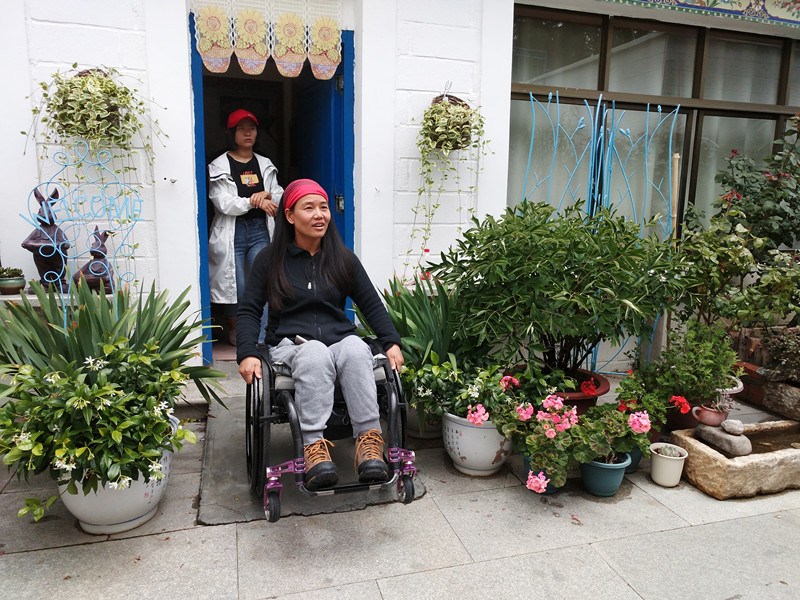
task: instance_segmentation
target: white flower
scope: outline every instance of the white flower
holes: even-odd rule
[[[148,468],[151,473],[160,472],[162,468],[161,464],[156,462],[152,462],[149,466]]]
[[[54,384],[60,379],[57,373],[52,373],[44,377],[44,381],[49,384]]]
[[[59,459],[55,461],[54,465],[56,469],[67,471],[68,473],[75,469],[76,467],[75,463],[74,458],[70,458],[69,464],[62,459]]]
[[[100,410],[111,405],[111,401],[108,399],[104,397],[100,397],[99,399],[98,397],[98,402]]]
[[[666,276],[662,275],[659,275],[658,280],[663,283],[667,281]]]
[[[129,488],[132,480],[130,477],[122,477],[119,483],[119,489],[125,489]]]
[[[109,483],[108,481],[108,487],[111,489],[118,489],[119,485],[118,482],[114,481],[110,481]]]
[[[467,391],[468,396],[472,397],[473,398],[478,398],[480,395],[480,390],[478,386],[476,385],[470,385]]]
[[[13,436],[12,440],[15,444],[19,444],[21,442],[25,442],[29,440],[31,435],[27,432],[22,431],[24,432],[20,432],[20,434]]]

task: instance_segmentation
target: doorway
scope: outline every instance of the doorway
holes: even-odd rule
[[[307,63],[298,78],[285,78],[279,74],[273,60],[269,60],[263,73],[257,76],[243,74],[234,55],[227,73],[217,74],[205,70],[196,47],[192,44],[192,80],[195,97],[195,154],[198,194],[198,224],[200,243],[200,282],[203,317],[213,323],[217,313],[210,304],[208,272],[208,232],[214,210],[207,198],[207,164],[227,150],[225,131],[227,115],[238,107],[254,112],[259,121],[259,131],[255,151],[269,158],[278,169],[278,182],[283,187],[296,178],[310,178],[319,182],[329,195],[335,223],[346,245],[352,249],[354,224],[353,183],[354,148],[353,31],[342,31],[342,62],[331,80],[316,80]],[[203,356],[206,361],[235,359],[235,347],[221,342],[203,344]],[[208,339],[217,339],[219,329],[207,329]]]

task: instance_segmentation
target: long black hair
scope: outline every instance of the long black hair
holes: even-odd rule
[[[269,246],[268,265],[269,276],[266,281],[267,300],[271,308],[280,310],[286,300],[293,297],[294,293],[286,275],[285,262],[289,246],[295,240],[295,227],[287,219],[285,213],[285,194],[279,203],[275,217],[275,231]],[[344,244],[331,215],[326,232],[321,240],[320,249],[314,259],[318,261],[317,265],[320,273],[327,283],[334,286],[347,296],[354,283],[354,267],[350,250]],[[289,210],[293,211],[296,204]]]

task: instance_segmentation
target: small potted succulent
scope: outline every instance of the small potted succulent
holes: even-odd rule
[[[688,452],[682,447],[668,443],[661,442],[657,442],[650,445],[651,477],[654,482],[664,487],[673,487],[679,484],[682,473],[685,460],[688,456]]]
[[[22,270],[17,268],[0,267],[0,294],[7,295],[12,295],[17,294],[25,287],[26,283]]]

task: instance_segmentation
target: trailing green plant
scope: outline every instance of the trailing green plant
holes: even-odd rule
[[[619,345],[628,335],[647,335],[651,329],[650,322],[681,295],[682,283],[677,276],[681,269],[680,261],[671,245],[647,234],[656,220],[639,225],[605,210],[589,217],[575,205],[559,215],[546,203],[522,202],[497,219],[489,215],[482,221],[473,218],[473,227],[464,233],[430,270],[457,294],[458,302],[452,309],[454,322],[460,323],[454,334],[465,349],[487,355],[497,364],[510,365],[538,361],[545,370],[572,372],[584,362],[603,340]]]
[[[4,267],[0,267],[0,278],[18,278],[23,277],[23,273],[22,269],[16,268]]]
[[[484,136],[484,119],[479,109],[471,107],[461,99],[446,93],[436,97],[423,113],[420,129],[417,135],[416,142],[420,157],[418,199],[413,211],[414,218],[405,267],[407,273],[412,253],[419,247],[420,256],[424,254],[431,236],[433,220],[439,207],[442,193],[446,191],[448,182],[453,179],[459,201],[458,211],[462,211],[461,198],[463,191],[473,193],[477,185],[469,185],[467,190],[462,190],[460,168],[463,163],[477,176],[481,166],[471,167],[470,163],[479,160],[486,152],[487,141]],[[467,150],[467,154],[453,154],[462,150]],[[466,210],[471,213],[475,207],[469,206]]]
[[[412,404],[417,411],[427,417],[434,417],[439,416],[448,411],[456,396],[462,393],[464,384],[464,374],[458,366],[456,357],[452,354],[447,355],[448,360],[442,361],[438,353],[431,351],[427,360],[417,367],[409,363],[405,363],[401,372],[401,381]]]
[[[47,157],[51,146],[71,146],[80,140],[86,142],[89,155],[95,155],[100,151],[108,151],[113,158],[126,158],[120,172],[136,171],[135,161],[129,158],[139,147],[144,154],[148,165],[152,167],[154,159],[152,138],[164,135],[155,119],[151,121],[147,105],[135,88],[130,88],[122,82],[123,77],[116,69],[108,67],[79,70],[76,62],[69,71],[53,73],[50,81],[40,82],[41,98],[39,104],[33,108],[34,119],[31,131],[35,140],[42,144],[41,160]],[[75,176],[81,176],[79,167]]]
[[[190,303],[185,299],[188,289],[171,302],[166,291],[157,294],[154,287],[134,299],[127,290],[119,290],[112,299],[81,284],[74,286],[64,305],[53,291],[46,292],[37,281],[31,284],[41,307],[41,316],[24,295],[21,302],[0,305],[0,398],[9,398],[0,410],[0,451],[4,463],[15,470],[18,478],[46,472],[74,494],[80,488],[86,493],[108,483],[115,487],[125,487],[143,472],[145,480],[158,475],[157,462],[164,450],[179,449],[181,440],[194,441],[191,433],[180,429],[173,435],[168,418],[187,383],[193,382],[207,402],[220,401],[217,379],[226,375],[207,366],[190,364],[196,356],[196,346],[206,338],[200,333],[204,322],[184,314]],[[32,511],[37,521],[56,498],[46,500],[28,499],[20,515]]]
[[[763,245],[753,249],[756,260],[761,263],[771,263],[769,252],[784,247],[793,247],[800,238],[800,139],[797,134],[800,129],[800,114],[787,120],[787,127],[783,136],[775,141],[778,151],[764,159],[763,164],[757,165],[753,159],[734,150],[726,160],[728,166],[716,175],[715,180],[728,191],[714,203],[715,215],[725,218],[735,225],[743,225],[754,237],[764,239]]]

